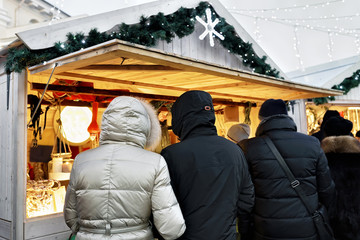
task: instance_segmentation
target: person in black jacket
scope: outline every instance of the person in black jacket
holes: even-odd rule
[[[350,135],[353,126],[352,122],[341,117],[331,117],[324,126],[325,138],[322,140],[321,145],[328,159],[330,171],[335,183],[337,193],[336,202],[329,211],[330,221],[332,225],[336,239],[341,240],[360,240],[360,156],[360,142]]]
[[[255,189],[254,224],[254,239],[259,240],[279,240],[283,239],[290,240],[317,240],[317,233],[312,218],[290,183],[282,168],[262,137],[266,135],[270,138],[303,188],[309,204],[313,207],[314,211],[318,207],[319,201],[328,207],[334,197],[334,184],[331,178],[326,157],[320,146],[320,142],[316,139],[310,136],[297,132],[297,128],[295,122],[287,114],[286,104],[280,99],[269,99],[262,104],[259,113],[259,117],[261,121],[257,129],[255,138],[244,140],[239,143],[244,152],[248,163]]]
[[[236,216],[241,217],[250,213],[254,203],[254,190],[246,161],[240,148],[230,141],[217,135],[214,110],[211,95],[203,91],[188,91],[181,95],[174,104],[171,110],[172,116],[172,131],[180,138],[181,142],[167,147],[161,153],[167,162],[170,174],[172,186],[181,208],[187,228],[185,232],[179,239],[207,240],[236,240]],[[240,231],[243,235],[242,229],[249,229],[242,224]]]

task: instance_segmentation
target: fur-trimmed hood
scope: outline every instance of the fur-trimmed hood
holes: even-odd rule
[[[326,154],[331,152],[334,153],[360,153],[360,142],[355,138],[351,136],[331,136],[323,139],[321,143],[321,146]]]
[[[159,143],[161,135],[161,128],[157,116],[153,107],[148,103],[146,101],[126,96],[122,96],[116,98],[112,101],[104,112],[101,127],[100,144],[119,142],[153,150]]]

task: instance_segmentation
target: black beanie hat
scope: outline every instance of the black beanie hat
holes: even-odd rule
[[[330,117],[325,123],[324,129],[325,135],[326,136],[335,136],[350,135],[351,131],[353,127],[353,123],[350,121],[339,116],[334,116],[336,117]]]
[[[322,125],[324,125],[328,119],[330,119],[332,117],[340,116],[340,113],[336,110],[327,110],[324,115],[322,122]]]
[[[280,99],[267,99],[262,105],[259,112],[259,117],[265,118],[273,115],[284,114],[288,115],[286,105],[284,101]]]

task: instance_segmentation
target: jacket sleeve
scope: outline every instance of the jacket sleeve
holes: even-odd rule
[[[186,228],[184,219],[179,205],[177,201],[176,197],[170,184],[170,178],[168,170],[167,165],[163,157],[161,155],[160,159],[157,173],[152,194],[152,208],[154,223],[157,229],[164,239],[175,239],[180,237],[184,233]]]
[[[243,156],[241,160],[241,168],[240,172],[242,177],[241,176],[241,181],[240,194],[238,204],[238,216],[239,224],[238,228],[240,233],[242,237],[241,239],[250,239],[251,229],[251,213],[254,206],[254,186],[252,182],[247,163],[244,156]]]
[[[335,197],[335,185],[331,177],[331,174],[328,166],[328,162],[326,157],[322,149],[320,147],[320,154],[317,162],[316,173],[316,178],[318,190],[319,200],[328,209]]]
[[[68,185],[65,199],[64,214],[65,221],[67,225],[72,231],[74,233],[78,232],[79,228],[78,219],[78,215],[76,207],[77,203],[75,188],[76,184],[76,161],[74,161],[74,165],[71,172],[70,180],[69,185]]]

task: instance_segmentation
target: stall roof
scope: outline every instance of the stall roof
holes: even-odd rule
[[[165,15],[171,14],[182,8],[195,8],[204,0],[184,0],[180,1],[176,0],[160,0],[130,7],[99,14],[76,19],[72,21],[65,22],[61,22],[31,30],[16,33],[26,47],[32,50],[38,50],[53,47],[56,42],[63,42],[67,40],[67,34],[70,33],[79,33],[77,32],[87,33],[92,29],[96,28],[99,32],[103,32],[116,29],[120,23],[133,24],[137,24],[142,16],[146,17],[153,16],[161,12]],[[280,72],[280,76],[285,76],[281,69],[276,64],[241,25],[223,5],[219,0],[213,0],[209,3],[220,16],[227,20],[225,21],[234,28],[236,33],[244,42],[251,43],[251,46],[255,52],[259,57],[266,56],[266,62],[273,68]],[[194,42],[190,43],[196,48],[200,48],[198,44]],[[201,51],[209,51],[209,49],[201,48]],[[201,56],[189,56],[193,58],[201,58]],[[206,59],[201,59],[208,62],[212,60]],[[216,58],[214,63],[218,63]]]
[[[284,80],[243,71],[189,58],[140,45],[133,44],[115,39],[95,46],[54,59],[49,62],[29,68],[29,81],[33,83],[46,83],[56,62],[57,66],[54,71],[53,79],[62,79],[93,82],[95,89],[125,89],[137,93],[176,97],[189,90],[204,90],[210,93],[214,98],[235,101],[243,101],[262,102],[269,98],[278,98],[289,100],[338,95],[342,95],[341,91],[309,86]]]

